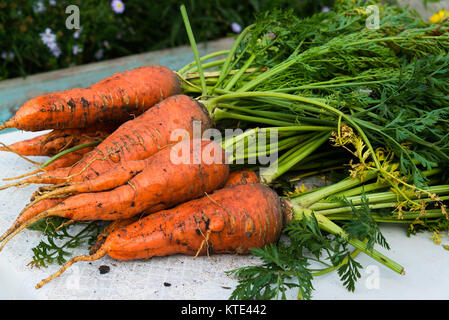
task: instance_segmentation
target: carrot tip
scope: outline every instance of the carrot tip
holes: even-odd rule
[[[5,181],[9,181],[16,180],[34,175],[43,171],[46,171],[42,169],[38,169],[31,172],[15,177],[5,178],[1,180]]]

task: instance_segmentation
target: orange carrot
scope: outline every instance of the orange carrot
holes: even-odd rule
[[[95,183],[87,182],[71,185],[76,189],[86,192],[69,197],[55,206],[29,219],[28,210],[23,211],[16,220],[13,225],[1,238],[5,239],[5,234],[9,234],[0,247],[1,248],[16,234],[31,224],[41,219],[53,216],[58,216],[77,221],[96,220],[112,220],[125,219],[143,213],[149,213],[158,211],[191,199],[196,198],[220,188],[225,184],[229,174],[229,167],[226,163],[224,150],[216,143],[208,140],[186,140],[168,146],[151,157],[144,160],[131,162],[133,167],[131,171],[118,172],[114,175],[110,175],[110,179]],[[173,159],[182,151],[186,152],[188,163],[176,163]],[[134,164],[140,161],[140,167]],[[106,189],[111,191],[97,192]],[[34,210],[34,206],[30,209]]]
[[[238,185],[249,184],[255,184],[259,183],[259,179],[254,171],[248,169],[244,169],[231,172],[225,185],[224,188],[226,188]],[[126,226],[136,221],[139,218],[135,216],[128,219],[120,220],[116,220],[109,224],[108,227],[99,234],[95,243],[91,248],[89,252],[90,255],[94,254],[101,246],[104,242],[109,234],[118,229]],[[53,206],[51,204],[49,208]],[[60,200],[62,203],[63,199]]]
[[[227,181],[224,187],[225,188],[237,185],[248,184],[255,184],[260,183],[260,181],[256,173],[253,171],[249,169],[241,169],[243,170],[239,170],[231,172]]]
[[[221,189],[199,199],[189,201],[171,209],[161,211],[147,216],[131,224],[116,230],[110,234],[101,246],[91,256],[80,256],[73,258],[68,262],[55,274],[41,281],[35,288],[39,288],[64,272],[69,266],[78,261],[93,261],[107,255],[114,259],[121,260],[145,259],[157,256],[164,256],[176,254],[201,255],[216,253],[231,253],[244,254],[249,253],[249,248],[259,248],[278,240],[282,229],[292,219],[288,204],[268,187],[260,184],[248,184]]]
[[[0,126],[0,130],[7,128],[15,128],[30,131],[37,131],[49,129],[80,128],[86,128],[96,124],[113,123],[122,123],[139,115],[158,102],[167,97],[181,92],[181,85],[178,77],[171,69],[161,66],[146,66],[115,74],[85,89],[73,89],[51,93],[36,97],[26,102],[9,121]]]
[[[94,147],[87,147],[89,148],[79,149],[81,150],[71,152],[63,156],[62,156],[46,167],[41,169],[41,170],[48,171],[52,171],[56,169],[62,168],[69,167],[81,160],[84,155],[88,152],[92,151]]]
[[[106,138],[109,134],[115,130],[116,126],[112,126],[107,128],[91,129],[74,129],[52,130],[51,132],[26,140],[17,142],[5,147],[0,148],[0,151],[10,151],[25,156],[53,156],[66,149],[79,145],[88,143]]]
[[[110,127],[78,129],[74,129],[54,130],[48,134],[46,141],[42,145],[42,155],[52,156],[57,154],[63,151],[78,145],[87,144],[91,142],[104,140],[107,136],[113,132],[118,126],[110,126]]]
[[[176,95],[162,101],[137,118],[123,124],[92,151],[86,154],[80,161],[70,168],[64,168],[26,179],[14,184],[3,186],[0,190],[12,186],[22,185],[27,183],[56,184],[67,181],[81,181],[94,178],[106,172],[117,164],[132,160],[138,160],[147,158],[157,152],[166,145],[180,140],[180,137],[171,137],[175,130],[183,130],[192,138],[195,122],[201,122],[201,132],[211,127],[212,123],[206,110],[194,100],[185,95]]]
[[[46,154],[43,154],[42,147],[43,142],[48,134],[47,132],[46,134],[40,135],[33,138],[22,141],[20,141],[4,147],[1,147],[0,150],[1,151],[13,152],[25,156],[46,156]]]

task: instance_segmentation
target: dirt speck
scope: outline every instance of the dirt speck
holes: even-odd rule
[[[101,265],[99,268],[100,274],[105,274],[109,272],[110,272],[110,267],[106,265]]]
[[[166,287],[170,287],[171,285],[171,283],[165,282],[164,283],[165,288]]]

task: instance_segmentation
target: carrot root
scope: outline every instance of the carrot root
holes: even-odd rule
[[[91,255],[83,255],[75,257],[71,259],[65,264],[55,273],[47,278],[38,283],[35,288],[38,289],[42,287],[45,284],[58,277],[70,267],[70,266],[79,261],[94,261],[99,259],[106,255],[106,250],[102,248],[100,248],[95,254]]]
[[[17,155],[23,159],[33,164],[37,165],[41,165],[41,163],[37,162],[34,161],[28,158],[16,151],[11,148],[7,145],[1,142],[0,141],[0,145],[2,146],[2,149],[5,149]]]
[[[24,181],[20,181],[15,183],[8,184],[4,186],[0,187],[0,191],[3,190],[7,189],[11,187],[16,187],[26,185],[32,183],[27,181],[28,180],[22,180]]]
[[[45,170],[40,168],[31,172],[15,177],[5,178],[1,180],[5,181],[9,181],[16,180],[28,177],[36,174],[40,172],[45,172]]]
[[[33,224],[42,219],[52,216],[48,211],[46,211],[41,213],[21,224],[17,226],[13,225],[12,228],[13,229],[9,234],[9,235],[4,238],[0,246],[0,251],[2,251],[6,244],[15,236],[23,230],[29,226]]]

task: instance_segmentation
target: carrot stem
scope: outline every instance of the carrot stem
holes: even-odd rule
[[[341,237],[347,241],[351,245],[363,252],[377,261],[394,271],[402,275],[405,275],[404,267],[374,249],[370,250],[364,242],[358,239],[352,238],[348,238],[348,236],[343,229],[333,222],[326,217],[309,209],[305,209],[300,206],[293,204],[292,209],[294,213],[294,220],[300,220],[305,217],[310,218],[312,214],[315,215],[317,221],[320,228],[330,233]]]
[[[208,60],[215,57],[228,54],[229,50],[221,50],[223,51],[218,51],[202,56],[200,59],[201,62]],[[179,68],[178,73],[182,75],[189,71],[194,67],[195,67],[197,63],[196,60],[194,60],[180,69]]]
[[[247,27],[242,31],[234,42],[227,56],[220,72],[219,78],[216,84],[212,90],[213,93],[228,75],[230,70],[230,65],[234,55],[236,51],[240,44],[249,32],[253,29],[255,25],[253,24]]]
[[[199,55],[199,53],[190,23],[188,17],[185,5],[181,5],[180,10],[181,10],[181,14],[185,25],[186,30],[196,62],[200,76],[201,82],[202,93],[204,96],[207,95],[207,88],[206,83],[203,72],[201,62]]]
[[[48,166],[55,161],[61,157],[69,153],[73,152],[86,148],[90,147],[95,146],[101,143],[101,140],[97,140],[99,141],[95,141],[88,143],[76,146],[65,150],[59,153],[52,157],[47,161],[43,164],[42,163],[41,168],[44,168]]]

